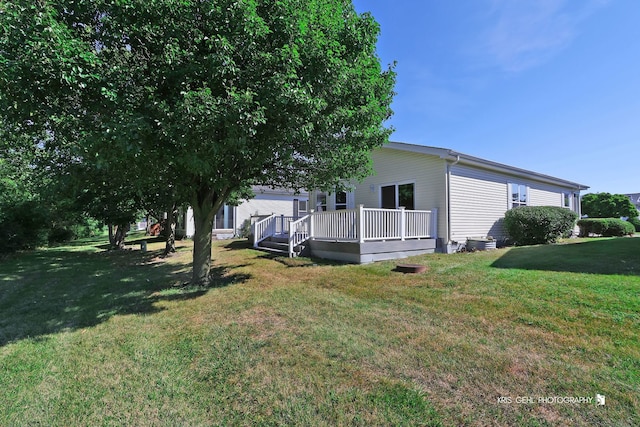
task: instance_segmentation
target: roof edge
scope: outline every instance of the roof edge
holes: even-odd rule
[[[447,161],[454,163],[460,163],[481,168],[505,173],[516,176],[568,187],[577,190],[586,190],[591,187],[582,184],[533,171],[512,166],[469,155],[451,149],[398,142],[389,142],[381,147],[404,151],[437,156]]]

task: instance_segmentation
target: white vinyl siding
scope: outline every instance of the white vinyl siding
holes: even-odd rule
[[[256,197],[248,201],[245,201],[236,207],[235,224],[235,230],[239,231],[244,221],[252,216],[277,214],[278,215],[293,216],[294,212],[294,199],[301,200],[308,200],[308,196],[306,193],[298,195],[288,194],[266,193],[262,194],[257,194]]]
[[[498,173],[459,165],[451,166],[450,193],[450,222],[451,240],[458,241],[464,241],[470,237],[482,237],[491,236],[499,239],[504,235],[502,222],[505,213],[509,207],[509,191],[508,186],[509,178]]]
[[[442,237],[446,235],[446,162],[438,157],[429,155],[384,148],[379,148],[372,153],[374,174],[368,177],[363,182],[355,184],[355,206],[362,204],[366,207],[379,208],[380,204],[381,187],[391,185],[414,184],[414,209],[419,210],[430,210],[434,208],[439,209],[438,216],[438,235]]]
[[[554,187],[549,185],[537,184],[530,189],[530,198],[532,206],[563,206],[563,193],[570,193],[567,189],[563,189],[559,187]]]
[[[526,187],[528,206],[563,206],[562,194],[571,191],[565,188],[542,183],[521,177],[516,177],[487,170],[460,165],[451,166],[450,193],[450,218],[451,240],[462,241],[469,237],[480,237],[491,236],[497,238],[504,238],[503,220],[505,212],[511,207],[511,191],[510,184],[518,184]]]

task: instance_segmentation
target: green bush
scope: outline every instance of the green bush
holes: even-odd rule
[[[83,216],[77,223],[71,226],[74,236],[74,238],[83,238],[94,237],[103,233],[104,233],[104,225],[102,222],[95,219],[87,216]]]
[[[627,221],[633,225],[635,229],[635,232],[640,232],[640,218],[638,217],[634,217],[636,218],[628,218]]]
[[[580,228],[580,237],[587,237],[592,234],[607,237],[630,235],[634,233],[635,229],[634,225],[627,221],[616,218],[586,218],[578,221],[578,225]]]
[[[103,233],[104,229],[104,225],[99,221],[87,216],[82,215],[61,222],[53,226],[49,232],[48,237],[49,244],[56,244],[65,243],[76,239],[92,237]]]
[[[251,239],[252,233],[252,228],[251,219],[245,219],[242,224],[239,231],[239,237],[249,239]]]
[[[2,241],[2,245],[0,245],[0,252],[13,252],[19,250],[32,249],[46,244],[49,230],[49,223],[47,214],[36,201],[23,201],[12,206],[4,206],[2,214],[0,218],[0,241]]]
[[[577,213],[565,208],[560,207],[542,206],[520,206],[512,209],[506,212],[504,223],[506,231],[511,241],[517,245],[547,244],[556,242],[561,237],[568,237],[571,233],[578,217]]]
[[[73,230],[68,228],[62,227],[54,227],[49,231],[48,238],[48,242],[51,246],[51,244],[62,243],[70,241],[75,238],[75,234]]]

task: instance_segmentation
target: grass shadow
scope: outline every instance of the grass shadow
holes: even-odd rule
[[[231,250],[238,250],[249,249],[253,247],[252,243],[247,239],[233,239],[228,243],[223,246],[225,248]]]
[[[245,274],[227,274],[227,268],[212,268],[212,281],[209,287],[185,286],[190,278],[190,263],[174,260],[167,262],[157,259],[162,250],[156,250],[143,253],[139,251],[95,251],[95,247],[85,247],[85,251],[75,247],[60,247],[25,253],[0,262],[0,347],[27,338],[34,339],[63,331],[75,330],[98,325],[116,315],[137,314],[153,314],[162,310],[157,303],[164,300],[190,299],[199,297],[212,287],[221,287],[243,282],[250,277]]]
[[[521,247],[512,248],[491,265],[496,268],[536,270],[614,275],[640,275],[640,238],[612,238],[604,239],[585,240],[575,243]]]

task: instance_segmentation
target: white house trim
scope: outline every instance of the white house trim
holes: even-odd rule
[[[538,181],[556,185],[560,184],[563,186],[575,188],[577,190],[587,190],[589,187],[582,184],[523,169],[516,167],[495,162],[458,152],[450,149],[417,145],[397,142],[390,142],[383,147],[399,150],[436,156],[456,164],[459,163],[499,172],[526,179],[533,179]]]

